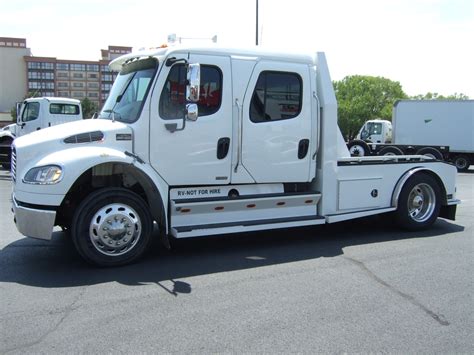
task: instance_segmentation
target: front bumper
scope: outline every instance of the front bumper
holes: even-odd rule
[[[14,215],[14,218],[18,231],[22,234],[28,237],[46,240],[51,240],[52,236],[52,232],[56,216],[56,211],[32,208],[23,206],[12,195],[12,207]]]

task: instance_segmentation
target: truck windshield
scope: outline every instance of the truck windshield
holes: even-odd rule
[[[367,122],[367,130],[369,135],[374,135],[381,134],[382,128],[382,124],[380,123]]]
[[[110,93],[98,118],[113,119],[127,123],[135,122],[139,117],[145,100],[157,68],[158,64],[157,60],[153,58],[148,58],[143,60],[139,60],[125,65],[114,83]]]

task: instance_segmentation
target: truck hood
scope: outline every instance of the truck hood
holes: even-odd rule
[[[33,132],[24,136],[20,137],[15,140],[15,144],[17,148],[50,142],[64,139],[71,136],[92,132],[99,131],[110,133],[126,131],[122,133],[131,133],[130,127],[120,122],[102,119],[88,119],[84,120],[75,121],[54,126]]]
[[[46,155],[59,151],[76,147],[79,145],[99,145],[103,146],[130,149],[132,141],[132,129],[125,124],[120,122],[102,119],[88,119],[58,125],[37,131],[15,139],[14,144],[16,150],[17,164],[22,165],[31,160],[39,160]]]

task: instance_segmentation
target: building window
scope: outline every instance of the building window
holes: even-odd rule
[[[86,69],[86,65],[84,64],[70,64],[70,70],[73,71],[85,71]]]
[[[69,70],[69,64],[65,63],[57,63],[56,65],[56,69],[59,70]]]
[[[88,79],[98,79],[98,74],[92,73],[88,73]]]
[[[58,78],[68,78],[69,76],[70,75],[66,72],[58,72],[57,75]]]
[[[82,98],[86,95],[85,94],[84,92],[72,92],[72,95],[73,97]]]
[[[87,71],[98,72],[99,70],[99,65],[97,64],[87,64]]]
[[[110,91],[110,90],[112,86],[112,84],[101,84],[101,90],[106,91]]]
[[[68,88],[69,84],[68,86],[68,82],[58,82],[58,85],[57,83],[58,88]]]
[[[45,69],[52,70],[54,69],[54,63],[46,62],[42,62],[41,65],[41,69]]]
[[[104,74],[106,75],[102,75],[102,81],[109,81],[109,82],[113,81],[112,76],[111,74]]]
[[[99,93],[97,92],[89,92],[88,95],[89,98],[97,98],[99,97]]]
[[[84,77],[83,73],[73,73],[73,78],[76,79],[83,79]]]
[[[69,91],[58,91],[58,96],[65,97],[69,97]]]
[[[28,69],[40,69],[41,67],[41,63],[37,62],[28,62]]]
[[[300,76],[295,73],[265,71],[260,74],[253,94],[250,106],[250,118],[252,122],[265,122],[286,119],[297,117],[301,110],[302,96],[302,81]]]
[[[111,71],[108,65],[103,65],[99,66],[101,67],[101,72],[109,72]]]
[[[84,83],[82,83],[74,82],[73,84],[72,82],[72,87],[75,88],[84,88]]]
[[[88,88],[91,89],[97,89],[99,88],[99,84],[96,82],[89,82],[88,84]]]
[[[31,89],[47,89],[54,90],[54,83],[52,82],[29,82],[28,84],[28,88]]]

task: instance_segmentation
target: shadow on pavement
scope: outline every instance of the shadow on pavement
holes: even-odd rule
[[[398,230],[386,216],[376,216],[337,224],[244,234],[173,241],[173,249],[167,250],[157,243],[144,258],[135,264],[116,268],[103,269],[89,266],[75,252],[72,241],[62,232],[55,232],[53,240],[49,242],[24,238],[8,245],[0,252],[0,282],[13,283],[46,288],[91,285],[114,281],[125,285],[138,286],[144,284],[155,283],[163,287],[161,281],[172,280],[175,289],[167,291],[173,294],[191,292],[191,285],[176,280],[194,276],[233,271],[341,255],[345,247],[415,238],[440,237],[446,234],[462,231],[464,227],[439,219],[431,229],[421,232],[407,232]]]

